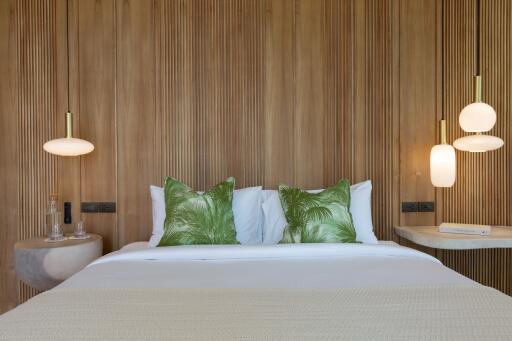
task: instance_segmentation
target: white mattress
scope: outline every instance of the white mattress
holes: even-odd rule
[[[213,245],[148,248],[146,241],[127,245],[121,250],[102,257],[61,284],[58,288],[353,288],[440,284],[454,284],[475,283],[467,278],[445,267],[436,259],[426,254],[389,242],[376,245],[356,244],[286,244],[267,246]]]

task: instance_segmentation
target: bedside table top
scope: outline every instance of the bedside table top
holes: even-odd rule
[[[54,242],[45,242],[46,237],[40,237],[28,239],[20,241],[15,244],[15,249],[47,249],[63,247],[72,246],[93,242],[103,239],[100,235],[89,233],[92,238],[84,239],[67,239],[62,241]]]
[[[440,233],[437,226],[395,226],[395,230],[396,234],[417,244],[438,249],[459,250],[493,248],[512,248],[512,228],[497,226],[491,226],[491,235],[487,236],[459,234],[445,233]]]
[[[102,256],[103,245],[102,236],[95,234],[90,234],[92,238],[77,240],[79,239],[70,239],[58,242],[45,242],[45,237],[36,238],[24,240],[15,244],[15,270],[18,278],[27,284],[41,291],[51,289],[98,258]]]

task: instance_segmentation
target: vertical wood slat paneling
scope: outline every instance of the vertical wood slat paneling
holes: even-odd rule
[[[510,98],[510,92],[512,88],[512,68],[510,61],[512,50],[512,3],[507,0],[482,0],[481,5],[481,73],[483,80],[483,100],[495,108],[497,115],[497,124],[489,133],[501,137],[505,142],[504,147],[496,151],[484,153],[467,153],[457,152],[457,180],[453,188],[443,190],[443,221],[511,226],[512,222],[511,210],[512,190],[510,167],[512,135],[511,128],[512,102]],[[443,58],[446,72],[445,101],[445,110],[447,117],[449,142],[465,135],[458,124],[458,116],[463,107],[473,101],[472,77],[475,73],[475,42],[476,2],[468,0],[444,1],[446,17],[445,22],[445,54]],[[442,251],[442,259],[446,265],[477,281],[493,287],[512,295],[511,250],[481,250],[477,251]]]
[[[31,1],[18,1],[17,6],[18,16],[18,37],[19,41],[18,62],[18,73],[19,81],[18,96],[19,100],[18,114],[17,143],[19,150],[19,173],[18,177],[19,189],[19,209],[18,238],[23,239],[45,234],[45,211],[48,194],[57,192],[57,158],[43,151],[42,144],[55,136],[57,124],[55,114],[57,110],[56,92],[57,88],[56,51],[56,1],[35,2]],[[37,292],[20,282],[18,300],[22,302]]]
[[[396,72],[397,55],[392,49],[397,43],[397,2],[367,3],[371,13],[365,21],[370,34],[363,37],[369,51],[367,59],[357,66],[367,71],[360,77],[365,86],[376,90],[365,95],[366,104],[360,112],[352,110],[353,90],[352,47],[355,42],[352,22],[353,2],[305,1],[266,1],[265,6],[249,1],[221,1],[157,2],[158,73],[157,78],[157,121],[162,123],[156,135],[162,137],[162,168],[160,175],[169,175],[188,181],[194,188],[203,189],[230,175],[237,176],[239,187],[261,184],[270,189],[283,182],[310,188],[329,186],[342,177],[355,178],[350,166],[354,162],[352,120],[364,114],[372,128],[364,127],[365,131],[355,143],[370,142],[363,154],[371,156],[363,175],[357,179],[374,178],[375,193],[384,193],[375,199],[375,221],[380,237],[392,238],[392,228],[398,206],[397,176],[398,160],[397,97],[393,91],[397,83]]]
[[[156,161],[160,156],[155,156],[155,145],[160,142],[155,139],[156,124],[155,89],[155,33],[154,22],[155,16],[154,5],[153,1],[134,0],[116,1],[116,104],[117,152],[117,197],[119,240],[120,246],[136,241],[147,240],[151,230],[151,202],[149,192],[149,185],[157,182],[156,177],[159,172],[155,167]]]
[[[263,169],[260,164],[263,129],[261,83],[263,77],[262,58],[258,57],[262,50],[263,40],[262,27],[264,7],[262,2],[198,2],[158,2],[161,11],[156,35],[160,38],[159,72],[157,79],[159,102],[158,119],[162,122],[159,133],[164,139],[161,152],[163,159],[161,174],[183,179],[195,188],[204,189],[229,176],[236,176],[238,188],[261,183]]]
[[[438,56],[437,29],[438,8],[435,1],[423,0],[413,1],[401,0],[400,5],[400,132],[400,201],[436,201],[435,190],[430,181],[429,168],[429,157],[432,146],[437,143],[436,132],[438,107],[437,102],[438,74],[440,70],[437,65]],[[435,213],[401,213],[400,225],[435,225]]]
[[[439,1],[381,0],[377,1],[297,0],[234,1],[194,0],[69,1],[70,28],[71,108],[75,114],[75,133],[96,143],[96,152],[81,159],[54,158],[42,152],[41,145],[47,139],[62,135],[66,105],[66,67],[65,16],[66,0],[25,1],[9,2],[15,10],[2,15],[2,37],[11,36],[7,53],[15,62],[16,84],[17,118],[8,117],[6,127],[16,123],[17,156],[2,150],[2,162],[15,157],[19,192],[9,183],[5,185],[19,194],[8,222],[16,226],[2,237],[1,244],[11,251],[15,233],[21,238],[41,233],[47,194],[57,188],[63,199],[73,202],[76,222],[80,200],[117,200],[117,216],[82,215],[89,225],[115,246],[149,238],[151,227],[151,203],[147,186],[160,183],[165,175],[174,176],[201,190],[228,176],[236,176],[238,187],[261,185],[271,189],[281,182],[310,188],[328,186],[344,176],[354,181],[373,180],[373,218],[379,239],[393,239],[394,223],[429,224],[436,218],[429,214],[402,215],[399,211],[400,201],[422,201],[436,198],[428,177],[428,150],[437,140],[435,132],[438,116],[438,58],[439,34],[431,28],[438,24]],[[511,4],[505,0],[482,0],[482,27],[484,96],[498,111],[498,123],[493,133],[506,139],[503,150],[481,155],[457,153],[458,173],[456,187],[442,192],[442,220],[511,224],[509,167],[510,153],[510,88]],[[445,100],[450,142],[461,134],[456,121],[461,108],[470,101],[474,43],[471,34],[474,23],[473,0],[445,1],[447,16],[445,56],[446,83]],[[444,263],[479,281],[511,293],[510,251],[440,252]],[[12,264],[2,264],[2,296],[12,288]],[[21,301],[36,293],[26,286],[20,286]],[[1,86],[1,98],[10,93]]]
[[[335,0],[325,1],[321,17],[323,21],[321,36],[325,37],[324,41],[322,61],[323,65],[322,71],[324,114],[323,145],[327,148],[323,148],[323,185],[333,184],[343,177],[347,177],[355,181],[351,166],[353,159],[353,146],[354,136],[352,127],[353,113],[353,91],[354,75],[352,71],[354,64],[352,52],[355,40],[353,25],[353,14],[354,4],[349,1],[342,2]]]
[[[265,7],[260,3],[248,1],[233,2],[217,1],[214,6],[208,2],[156,2],[160,10],[156,35],[159,39],[160,62],[157,83],[160,109],[157,116],[162,123],[159,134],[166,141],[162,145],[163,169],[161,173],[191,180],[191,186],[203,189],[230,175],[237,176],[239,188],[255,184],[285,182],[299,184],[309,187],[320,187],[333,183],[341,176],[351,176],[333,168],[337,161],[343,158],[338,155],[337,148],[344,148],[344,168],[349,169],[350,130],[339,132],[336,128],[348,126],[350,120],[345,117],[350,111],[350,62],[344,63],[350,58],[350,3],[344,6],[335,1],[313,2],[267,2]],[[274,98],[283,81],[282,75],[287,77],[285,87],[289,95],[279,96],[274,102],[281,104],[288,102],[285,109],[295,108],[287,119],[282,106],[277,113],[272,107]],[[269,169],[283,173],[279,178],[267,173],[266,162],[274,162],[273,153],[284,150],[278,161],[282,166]],[[282,148],[283,144],[263,141],[263,137],[272,139],[274,127],[278,140],[283,143],[283,136],[288,140],[289,150]],[[326,89],[323,75],[327,73],[327,64],[334,69]],[[276,65],[290,68],[285,72],[274,72]],[[327,105],[331,105],[329,120],[323,118]],[[326,174],[317,165],[331,163]],[[282,126],[273,123],[279,117],[283,119]],[[338,46],[339,41],[348,42],[343,49]],[[348,143],[337,143],[334,137]],[[196,169],[201,169],[204,173],[197,175]],[[323,149],[324,140],[330,143]],[[318,67],[319,60],[326,64]],[[279,21],[273,21],[275,13]],[[266,150],[259,147],[268,144]],[[290,44],[285,49],[282,43]],[[341,26],[345,20],[349,25]],[[291,53],[289,58],[283,53]]]
[[[399,144],[399,109],[397,85],[399,81],[396,64],[398,53],[396,49],[398,40],[397,13],[399,2],[390,0],[377,2],[367,1],[364,7],[367,14],[364,32],[365,49],[364,54],[364,94],[359,94],[364,97],[363,111],[355,113],[359,115],[364,115],[363,135],[358,134],[359,138],[353,143],[365,146],[356,153],[351,160],[355,165],[362,152],[365,156],[363,179],[356,173],[357,180],[371,179],[373,187],[372,213],[376,230],[376,234],[379,239],[393,240],[393,227],[397,221],[397,201],[399,201],[398,170]]]
[[[0,1],[0,59],[3,63],[0,63],[0,103],[0,175],[0,205],[1,209],[0,220],[0,313],[12,308],[17,304],[16,281],[11,247],[17,239],[19,216],[19,184],[18,180],[19,168],[19,148],[17,144],[18,120],[19,116],[12,114],[18,112],[18,85],[19,21],[19,10],[17,1]]]
[[[78,57],[78,89],[80,120],[79,133],[80,137],[92,142],[97,147],[94,152],[81,157],[81,202],[91,201],[116,202],[116,167],[115,86],[115,64],[114,23],[115,17],[114,6],[115,0],[103,0],[101,1],[79,1],[78,6]],[[102,235],[104,243],[103,252],[111,252],[117,246],[116,214],[82,214],[82,218],[88,231]]]
[[[264,72],[264,88],[262,93],[264,97],[264,154],[262,162],[264,166],[264,178],[263,185],[267,188],[274,188],[280,183],[295,183],[295,174],[290,169],[295,163],[294,145],[295,141],[293,132],[295,128],[295,92],[293,86],[296,82],[295,75],[295,49],[296,43],[295,39],[296,31],[294,14],[296,2],[292,1],[279,1],[265,0],[265,46],[263,58],[265,59]]]
[[[324,148],[328,148],[331,153],[334,145],[324,146],[324,134],[325,104],[322,96],[325,92],[324,85],[322,81],[325,71],[325,66],[323,58],[323,50],[325,42],[322,38],[322,21],[326,18],[322,16],[322,8],[326,2],[311,0],[296,1],[295,15],[296,39],[295,66],[295,96],[294,127],[293,131],[294,137],[294,163],[292,167],[294,174],[294,184],[303,188],[317,188],[325,186],[323,179]],[[333,154],[329,153],[328,157],[332,158]],[[330,129],[336,128],[333,124]]]

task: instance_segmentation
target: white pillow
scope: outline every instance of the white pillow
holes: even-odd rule
[[[371,181],[369,180],[355,184],[350,187],[351,199],[350,212],[351,212],[356,232],[356,240],[368,244],[374,244],[378,243],[377,239],[373,231],[372,215],[371,208],[371,192],[372,188]],[[287,223],[277,191],[262,191],[267,193],[263,195],[266,200],[262,203],[264,224],[263,227],[263,244],[277,244],[282,239],[282,235]],[[323,190],[321,189],[317,190],[309,190],[310,193],[317,193]]]
[[[271,197],[274,193],[278,193],[278,191],[276,190],[262,190],[262,202],[264,202]]]
[[[262,204],[263,218],[264,222],[263,227],[263,244],[269,245],[278,244],[283,237],[284,230],[287,225],[287,221],[279,199],[278,191],[264,191],[269,193],[263,195],[267,198]]]
[[[164,232],[163,228],[166,215],[165,206],[164,189],[160,187],[154,186],[150,186],[151,197],[152,201],[152,208],[153,226],[152,235],[149,241],[149,247],[156,247],[159,243],[162,237]]]
[[[356,240],[368,244],[376,244],[379,243],[373,231],[371,203],[371,197],[372,187],[371,180],[367,180],[353,185],[350,188],[351,197],[350,210],[356,231]]]
[[[260,208],[262,204],[262,186],[253,187],[235,190],[233,194],[233,206],[232,204],[236,234],[236,239],[243,245],[253,245],[262,243],[262,239],[263,219]]]
[[[236,231],[236,237],[239,242],[244,245],[248,245],[261,244],[262,240],[263,219],[260,208],[262,203],[262,186],[234,190],[233,195],[233,212]],[[164,233],[164,224],[166,215],[164,190],[162,187],[150,186],[153,212],[153,228],[152,235],[149,242],[149,247],[156,247],[159,243]]]

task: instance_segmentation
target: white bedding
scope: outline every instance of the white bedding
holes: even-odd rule
[[[136,243],[127,246],[121,250],[102,257],[60,285],[59,288],[338,288],[441,284],[472,283],[472,281],[445,267],[436,259],[424,253],[394,244],[286,244],[266,246],[214,245],[203,246],[199,245],[191,246],[148,248],[146,243]]]
[[[411,249],[389,244],[368,245],[336,244],[299,244],[251,247],[245,246],[189,246],[148,249],[147,244],[137,243],[99,259],[57,287],[41,294],[0,317],[0,340],[169,340],[371,340],[512,340],[512,298],[474,282],[444,267],[437,259]]]

